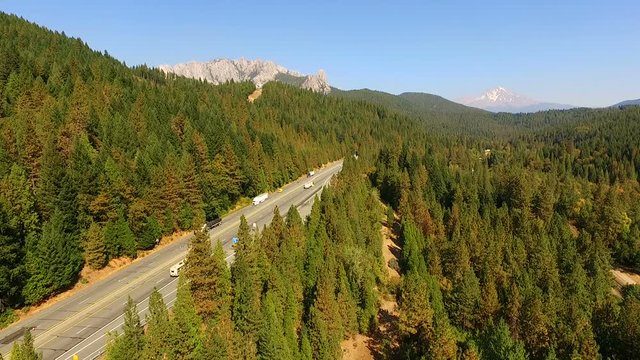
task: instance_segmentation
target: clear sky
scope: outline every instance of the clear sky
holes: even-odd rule
[[[535,99],[584,106],[607,106],[622,100],[640,98],[640,0],[595,1],[591,0],[417,1],[336,1],[332,0],[262,1],[245,0],[175,1],[46,1],[2,0],[0,9],[74,37],[80,37],[94,49],[106,51],[130,65],[145,63],[152,66],[218,58],[240,58],[271,60],[293,70],[310,73],[324,68],[332,85],[343,89],[368,88],[395,93],[410,91],[429,92],[453,99],[466,95],[474,95],[499,85]]]

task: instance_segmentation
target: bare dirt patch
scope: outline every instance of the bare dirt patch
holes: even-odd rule
[[[386,268],[390,279],[396,278],[400,278],[400,275],[398,271],[399,257],[401,249],[399,245],[397,232],[392,229],[388,226],[383,226],[381,230],[383,237],[383,255],[385,262]]]
[[[621,268],[611,269],[611,274],[612,274],[617,285],[611,289],[611,293],[617,297],[622,298],[622,287],[626,285],[640,285],[640,274],[635,273],[629,270]]]
[[[352,360],[371,360],[375,359],[369,347],[369,343],[371,338],[365,335],[360,334],[356,334],[355,336],[349,339],[343,341],[341,345],[342,351],[342,358]]]
[[[378,328],[369,335],[358,334],[348,339],[344,340],[341,344],[342,354],[342,358],[346,360],[375,360],[392,358],[399,344],[398,333],[398,321],[397,304],[394,294],[386,292],[380,294],[379,300],[380,304],[377,318],[378,322]],[[391,284],[400,280],[400,276],[397,266],[401,250],[398,241],[398,228],[391,224],[385,224],[381,230],[383,237],[383,255],[388,275],[387,283]]]
[[[256,99],[260,97],[262,93],[262,88],[256,88],[256,89],[253,93],[248,96],[248,101],[251,103],[253,103]]]
[[[579,231],[577,227],[574,223],[570,222],[568,223],[569,229],[573,237],[576,238],[578,237],[580,232]]]
[[[617,284],[621,286],[628,285],[636,285],[640,284],[640,275],[625,269],[617,268],[617,269],[610,270]]]

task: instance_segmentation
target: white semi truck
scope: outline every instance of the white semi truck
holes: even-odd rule
[[[268,199],[268,193],[263,193],[253,198],[253,205],[257,205],[263,202]]]

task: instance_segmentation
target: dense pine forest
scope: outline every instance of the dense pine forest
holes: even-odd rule
[[[623,289],[622,300],[613,295],[610,271],[614,264],[640,269],[640,236],[640,189],[636,178],[640,111],[635,109],[630,112],[595,112],[591,115],[593,133],[567,138],[568,129],[548,133],[542,125],[535,125],[536,130],[486,152],[470,152],[463,146],[452,144],[445,149],[393,147],[381,151],[371,178],[384,200],[400,213],[403,247],[401,267],[404,277],[397,294],[404,337],[400,354],[404,358],[436,358],[555,359],[634,358],[639,346],[640,302],[637,286]],[[597,140],[621,129],[631,133],[607,144]],[[524,125],[531,126],[541,114],[526,117]],[[562,116],[569,117],[581,114],[568,112]]]
[[[107,351],[107,359],[184,359],[340,359],[339,341],[347,336],[373,329],[377,311],[377,285],[382,275],[380,223],[384,211],[367,179],[360,176],[362,170],[354,164],[347,163],[341,177],[323,192],[322,200],[316,201],[305,224],[293,206],[284,220],[276,207],[271,225],[259,233],[251,232],[244,217],[241,222],[235,260],[229,271],[220,243],[212,246],[207,234],[198,233],[192,242],[184,273],[181,277],[176,301],[170,315],[158,293],[152,294],[146,332],[142,333],[134,302],[128,305],[126,311],[127,322],[121,335],[111,341]]]
[[[199,227],[204,221],[222,215],[242,198],[281,186],[311,168],[365,148],[371,153],[386,134],[407,133],[412,125],[410,121],[371,105],[353,106],[350,102],[301,91],[278,83],[268,84],[259,103],[252,105],[245,100],[255,87],[248,83],[217,86],[180,78],[168,78],[160,72],[143,67],[129,68],[109,56],[89,49],[82,41],[49,31],[9,15],[0,15],[0,137],[0,219],[0,315],[12,307],[37,303],[75,283],[83,266],[102,268],[112,258],[124,256],[135,257],[138,250],[151,249],[160,235]]]
[[[262,97],[250,104],[246,97],[255,89],[251,83],[216,85],[167,75],[144,66],[130,67],[76,39],[0,13],[0,324],[10,321],[14,308],[36,304],[76,284],[82,267],[102,268],[114,257],[136,257],[138,251],[152,248],[159,236],[197,228],[206,220],[222,215],[244,198],[282,185],[321,163],[345,157],[344,169],[303,220],[294,209],[283,215],[276,208],[272,224],[259,232],[250,231],[245,221],[241,224],[235,262],[228,268],[221,247],[196,231],[174,305],[170,310],[154,292],[144,328],[132,302],[126,307],[124,335],[111,340],[106,357],[112,359],[331,359],[340,358],[340,340],[357,333],[370,333],[376,329],[379,292],[390,292],[398,302],[398,344],[389,344],[384,358],[408,359],[631,359],[640,351],[640,290],[630,286],[615,294],[610,270],[617,265],[640,271],[640,107],[554,111],[518,115],[444,111],[410,115],[367,102],[317,94],[275,82],[265,84]],[[380,229],[384,222],[398,231],[402,245],[399,283],[386,282]]]

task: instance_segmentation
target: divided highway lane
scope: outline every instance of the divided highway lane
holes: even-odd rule
[[[28,318],[17,323],[0,332],[0,352],[7,358],[12,342],[19,339],[25,327],[30,327],[35,338],[35,346],[43,353],[44,359],[72,359],[73,354],[78,354],[80,359],[93,359],[104,351],[107,332],[120,329],[122,322],[122,313],[128,296],[132,297],[137,304],[142,319],[146,313],[148,297],[153,288],[158,288],[167,304],[171,305],[175,299],[177,279],[169,276],[169,268],[185,256],[190,236],[186,236],[144,258],[139,259],[127,267]],[[261,228],[271,220],[273,208],[277,205],[283,215],[293,205],[297,206],[303,217],[309,213],[314,195],[320,192],[323,186],[328,183],[332,175],[340,171],[342,167],[342,161],[333,163],[317,172],[313,179],[315,186],[310,189],[303,189],[303,185],[308,179],[300,179],[284,187],[283,193],[272,193],[267,201],[257,206],[248,206],[224,218],[219,226],[210,231],[210,238],[222,241],[229,262],[233,259],[231,239],[236,233],[240,218],[244,214],[250,224],[254,222]]]

